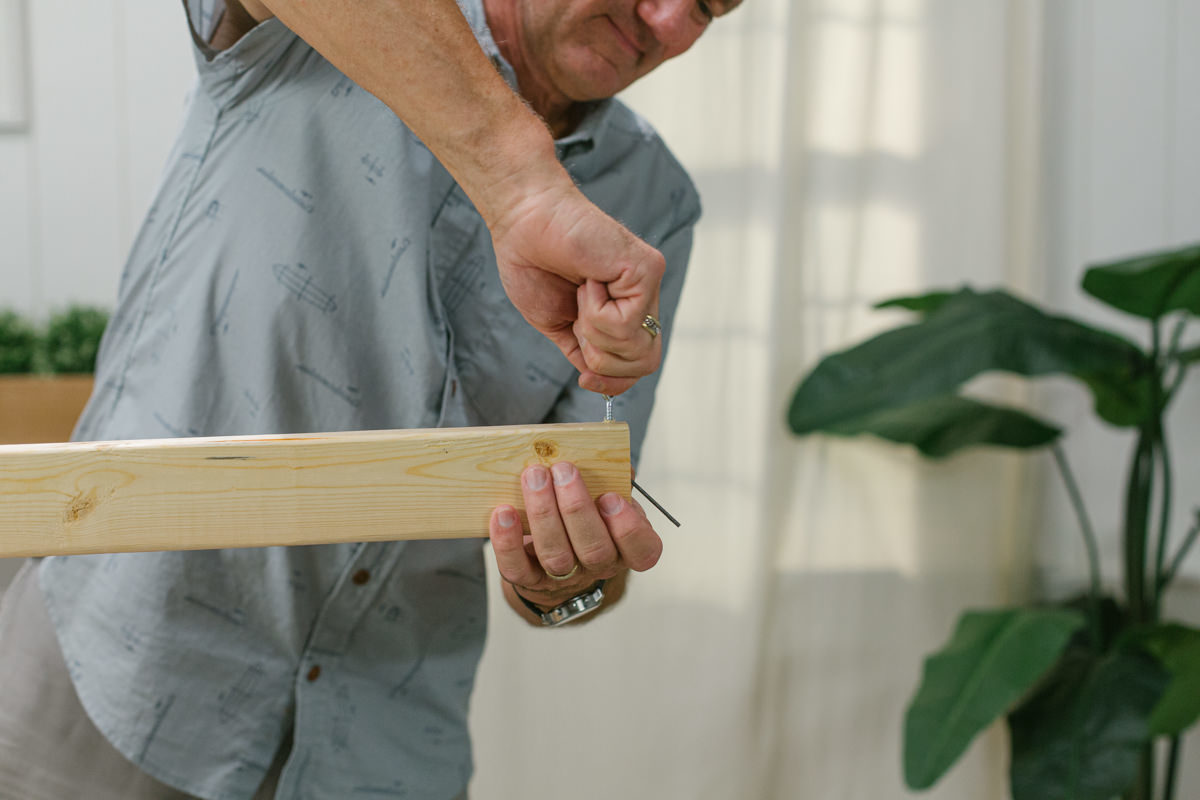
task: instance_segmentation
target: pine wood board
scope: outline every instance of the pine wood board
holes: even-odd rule
[[[506,502],[524,511],[519,475],[528,464],[570,461],[577,465],[593,497],[613,490],[629,498],[631,482],[628,426],[623,423],[570,424],[124,441],[0,446],[0,557],[277,546],[345,542],[486,536],[491,509]]]

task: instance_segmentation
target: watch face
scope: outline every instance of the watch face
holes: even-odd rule
[[[540,614],[544,625],[551,626],[558,626],[587,614],[599,608],[602,603],[604,596],[603,591],[604,581],[600,581],[594,588],[584,593],[571,598],[562,604],[549,611]]]

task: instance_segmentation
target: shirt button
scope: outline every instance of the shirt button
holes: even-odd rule
[[[308,672],[306,677],[309,682],[314,682],[319,678],[321,673],[321,669],[319,665],[314,665]]]
[[[369,570],[361,569],[353,574],[352,581],[355,585],[361,586],[369,582],[371,576]]]

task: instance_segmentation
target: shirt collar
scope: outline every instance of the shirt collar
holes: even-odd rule
[[[612,101],[607,99],[590,103],[584,117],[574,131],[556,140],[556,148],[560,159],[588,153],[595,147],[596,140],[607,123],[609,107]],[[503,56],[488,26],[482,0],[456,0],[481,47],[513,91],[520,92],[515,71]]]

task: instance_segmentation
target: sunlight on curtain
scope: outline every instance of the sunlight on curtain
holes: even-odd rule
[[[625,99],[653,122],[698,182],[705,208],[639,479],[686,523],[679,532],[661,524],[667,548],[661,565],[635,581],[622,609],[578,631],[527,631],[497,602],[472,712],[479,772],[471,790],[476,797],[825,798],[874,800],[905,797],[900,768],[900,723],[926,651],[944,641],[963,606],[1002,602],[1022,587],[1030,553],[1012,496],[1024,479],[1015,460],[987,453],[932,466],[897,448],[867,442],[795,441],[783,420],[794,383],[822,354],[899,319],[869,308],[885,296],[970,281],[985,286],[1018,278],[1007,241],[1014,215],[1036,212],[1014,201],[1009,130],[1027,109],[1013,98],[1013,38],[1027,35],[1008,3],[911,0],[749,0],[714,26],[695,49],[630,90]],[[928,797],[988,799],[1002,796],[1003,744],[993,733]]]

